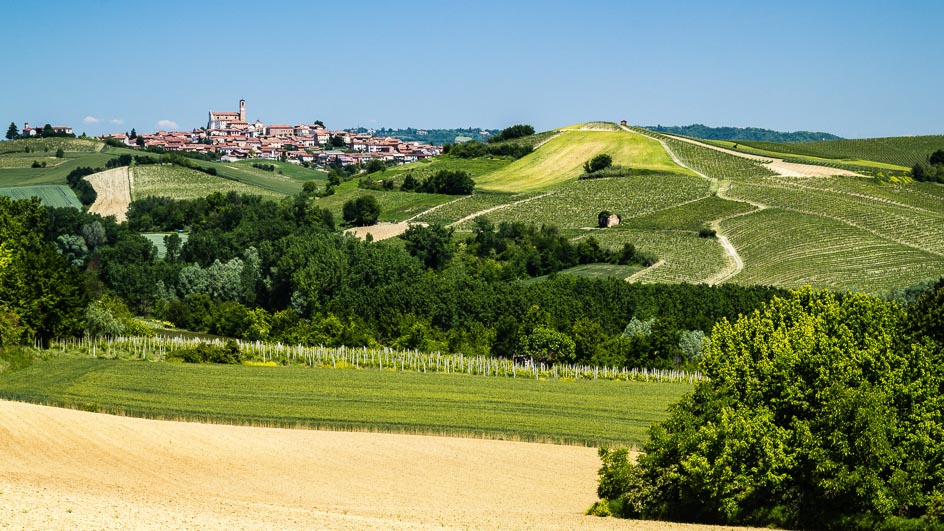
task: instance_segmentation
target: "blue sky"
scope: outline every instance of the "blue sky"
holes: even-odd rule
[[[625,119],[640,125],[704,124],[826,131],[848,137],[944,133],[944,106],[942,102],[944,42],[938,27],[944,18],[944,1],[779,2],[587,1],[371,2],[324,1],[312,2],[139,2],[91,0],[80,2],[18,2],[5,6],[0,31],[7,43],[0,68],[0,122],[70,125],[89,134],[136,129],[140,132],[155,131],[163,119],[185,129],[206,125],[207,110],[235,110],[239,99],[246,98],[248,119],[291,124],[321,119],[330,127],[501,127],[528,122],[542,130],[584,121]]]

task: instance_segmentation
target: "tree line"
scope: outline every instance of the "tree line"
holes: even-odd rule
[[[521,283],[521,279],[584,260],[618,260],[633,254],[624,250],[616,254],[587,242],[572,244],[560,238],[555,229],[513,226],[490,229],[481,224],[472,241],[453,247],[453,235],[441,227],[429,227],[432,233],[406,237],[404,246],[364,242],[337,232],[330,212],[318,207],[316,198],[302,194],[275,202],[251,196],[217,193],[201,199],[178,201],[156,197],[132,202],[127,224],[72,209],[44,208],[37,203],[2,201],[4,241],[18,242],[14,261],[4,262],[2,301],[21,301],[4,306],[9,335],[24,340],[98,332],[109,322],[111,333],[134,328],[121,309],[172,322],[179,327],[231,337],[316,345],[379,345],[511,357],[523,351],[537,359],[629,366],[691,366],[698,354],[687,349],[692,331],[708,332],[718,319],[749,312],[781,290],[760,287],[669,285],[631,285],[619,279],[599,280],[552,274],[543,282]],[[140,231],[171,232],[187,228],[187,242],[172,233],[165,238],[166,253],[162,258]],[[649,323],[642,333],[626,329],[633,319]],[[448,244],[445,254],[429,253],[437,239]],[[33,282],[48,277],[58,282]]]

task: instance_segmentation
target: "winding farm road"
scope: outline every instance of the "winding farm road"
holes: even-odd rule
[[[727,218],[722,218],[711,222],[712,228],[718,233],[717,238],[730,260],[730,268],[719,272],[705,280],[707,284],[712,285],[718,284],[729,280],[741,272],[744,267],[743,261],[736,249],[726,236],[720,234],[720,222]],[[744,202],[736,199],[731,199],[723,196],[722,183],[683,163],[665,142],[659,138],[652,138],[657,140],[675,164],[681,167],[688,169],[711,183],[711,187],[717,189],[717,196],[723,199]],[[637,273],[626,279],[628,281],[635,281],[644,274],[663,264],[661,259],[656,264]],[[620,128],[630,133],[645,136],[621,124]]]

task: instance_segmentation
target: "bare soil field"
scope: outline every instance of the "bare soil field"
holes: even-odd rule
[[[380,222],[374,225],[362,227],[356,227],[345,230],[346,233],[349,233],[361,239],[365,239],[368,233],[372,236],[373,241],[378,241],[396,237],[407,231],[411,225],[415,224],[427,226],[427,223],[403,222]]]
[[[119,167],[84,177],[93,187],[97,194],[96,200],[88,211],[105,216],[115,216],[118,222],[127,220],[127,211],[131,201],[131,189],[129,167]]]
[[[581,514],[594,500],[598,459],[594,448],[442,437],[259,428],[136,419],[4,401],[0,403],[0,528],[25,529],[427,529],[431,528],[496,529],[696,529],[700,526],[595,518]]]

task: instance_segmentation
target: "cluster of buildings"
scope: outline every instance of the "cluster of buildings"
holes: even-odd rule
[[[330,131],[320,123],[291,125],[281,124],[267,125],[258,120],[252,123],[246,121],[246,101],[240,99],[238,112],[209,111],[207,127],[187,132],[173,132],[161,131],[151,134],[142,134],[133,140],[126,134],[107,135],[130,146],[157,147],[170,151],[188,151],[208,154],[219,153],[224,161],[251,159],[285,160],[298,163],[308,163],[326,165],[336,162],[343,165],[363,163],[376,158],[387,163],[406,163],[441,154],[441,147],[417,142],[406,142],[393,138],[376,138],[369,134],[355,134],[344,130]]]
[[[25,138],[38,136],[42,136],[44,126],[36,127],[31,127],[29,122],[26,122],[23,127],[21,136]],[[51,126],[52,132],[58,134],[73,135],[74,133],[72,127],[66,126]]]

